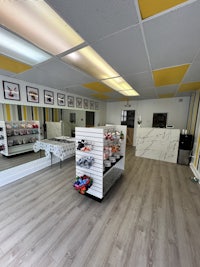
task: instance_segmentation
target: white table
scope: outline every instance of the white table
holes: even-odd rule
[[[52,155],[53,155],[60,159],[60,161],[62,161],[66,159],[75,155],[75,138],[68,138],[62,139],[64,138],[59,138],[57,139],[61,141],[58,141],[46,139],[45,139],[41,141],[36,141],[36,142],[33,146],[33,147],[34,152],[37,152],[41,150],[45,150],[45,156],[50,157],[51,157],[51,163],[52,161]]]

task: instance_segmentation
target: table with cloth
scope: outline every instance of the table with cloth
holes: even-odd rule
[[[50,139],[44,139],[40,141],[36,141],[33,147],[34,152],[39,152],[37,151],[44,150],[45,152],[45,156],[47,157],[51,157],[51,165],[52,163],[52,157],[53,155],[60,159],[60,162],[70,157],[73,157],[75,154],[75,138],[71,138],[57,137],[56,138]]]

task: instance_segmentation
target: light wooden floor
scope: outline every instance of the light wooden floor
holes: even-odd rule
[[[40,154],[40,152],[38,152],[36,153],[32,151],[30,152],[19,154],[12,156],[7,157],[1,154],[0,155],[0,171],[2,171],[13,167],[18,166],[25,163],[38,159],[45,156],[44,153],[43,149]]]
[[[89,267],[105,266],[112,267],[143,267],[147,266],[166,267],[200,267],[200,185],[192,183],[189,178],[192,174],[188,166],[167,163],[135,157],[132,149],[128,149],[126,160],[126,170],[123,176],[112,189],[101,203],[79,194],[72,187],[75,175],[74,161],[70,160],[64,163],[62,168],[55,166],[41,171],[0,189],[0,267],[10,266],[15,267],[25,266],[46,267],[66,267],[71,266],[80,267],[84,266]]]

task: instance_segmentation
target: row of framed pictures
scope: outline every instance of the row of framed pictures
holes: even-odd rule
[[[98,110],[99,108],[99,103],[86,99],[79,97],[69,96],[68,94],[67,99],[67,106],[70,107],[82,108],[87,109]],[[3,81],[4,98],[6,99],[20,101],[20,86],[19,84],[6,81]],[[39,103],[39,89],[33,87],[27,86],[26,87],[27,102]],[[54,103],[54,92],[49,90],[44,90],[44,103],[53,105]],[[57,93],[57,105],[62,106],[66,106],[66,98],[65,94],[59,93]]]

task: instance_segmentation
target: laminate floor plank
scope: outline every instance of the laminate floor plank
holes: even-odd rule
[[[62,196],[67,193],[62,191],[66,183],[65,181],[59,182],[59,180],[57,180],[58,185],[54,183],[50,190],[43,192],[43,194],[39,194],[38,199],[34,194],[30,195],[30,199],[24,203],[23,203],[20,198],[20,205],[17,206],[17,209],[14,204],[14,209],[10,212],[11,216],[11,219],[9,216],[8,219],[11,220],[14,214],[15,219],[9,223],[7,219],[5,222],[3,221],[0,223],[4,225],[6,224],[8,229],[9,229],[9,235],[10,235],[23,225],[27,223],[29,221],[34,219],[34,217],[38,217],[38,214],[43,214],[44,217],[45,212],[48,212],[53,206],[53,204],[57,203],[56,198],[57,197],[57,198],[62,200]],[[5,239],[6,230],[5,232],[4,230],[4,234],[0,236],[0,242],[2,243],[3,238]],[[58,198],[57,196],[58,192],[59,194]]]
[[[1,154],[0,155],[0,171],[2,171],[10,168],[15,167],[22,164],[35,160],[39,159],[42,155],[42,157],[44,156],[44,152],[42,151],[41,155],[40,152],[34,153],[36,152],[31,151],[31,152],[24,153],[15,155],[14,156],[10,156],[8,157]]]
[[[129,147],[126,153],[126,168],[122,176],[110,190],[102,202],[98,202],[88,197],[79,194],[72,186],[75,179],[75,163],[74,158],[63,162],[61,169],[57,164],[21,179],[0,189],[0,266],[5,267],[91,267],[141,267],[145,266],[164,267],[198,267],[200,260],[199,248],[200,244],[199,230],[200,226],[200,188],[198,184],[192,183],[190,179],[193,175],[189,167],[177,164],[135,157],[133,148]]]

